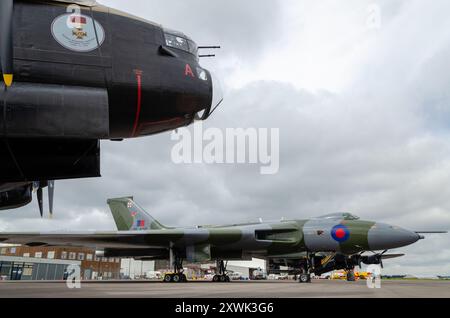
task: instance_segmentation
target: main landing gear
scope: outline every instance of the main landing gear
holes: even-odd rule
[[[216,263],[216,274],[213,278],[213,282],[218,283],[226,283],[231,281],[229,276],[227,274],[226,270],[227,264],[222,260],[217,260]]]
[[[173,261],[174,271],[173,273],[167,273],[164,277],[164,282],[167,283],[183,283],[187,282],[187,277],[184,273],[183,264],[183,259],[178,257],[179,256],[175,256]]]

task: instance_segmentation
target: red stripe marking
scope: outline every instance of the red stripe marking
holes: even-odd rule
[[[137,106],[136,115],[133,128],[132,137],[136,137],[140,116],[141,111],[142,95],[142,72],[140,71],[135,71],[137,79]]]

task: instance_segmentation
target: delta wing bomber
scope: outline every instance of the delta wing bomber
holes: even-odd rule
[[[0,234],[0,243],[21,244],[32,246],[80,246],[97,249],[97,256],[134,258],[140,260],[170,260],[174,271],[163,278],[167,282],[179,282],[186,281],[186,277],[183,273],[183,261],[198,263],[217,261],[217,273],[214,277],[214,281],[221,282],[229,281],[226,268],[226,260],[249,260],[256,258],[268,260],[273,271],[280,271],[280,265],[287,266],[299,277],[301,282],[309,282],[312,274],[318,275],[337,269],[345,269],[349,272],[348,279],[354,280],[354,268],[363,264],[383,264],[383,259],[404,256],[400,254],[386,254],[388,250],[407,246],[425,238],[419,233],[382,223],[361,220],[350,213],[341,213],[305,220],[284,220],[277,222],[267,222],[214,226],[200,226],[184,228],[173,228],[164,226],[135,203],[132,197],[107,200],[119,231],[114,232],[68,233],[8,233]]]

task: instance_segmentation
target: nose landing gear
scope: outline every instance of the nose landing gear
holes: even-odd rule
[[[305,273],[303,273],[299,275],[299,283],[311,283],[311,274]]]
[[[306,261],[305,261],[303,265],[302,272],[299,276],[299,283],[311,283],[311,273],[313,272],[314,268],[314,255],[307,253]]]

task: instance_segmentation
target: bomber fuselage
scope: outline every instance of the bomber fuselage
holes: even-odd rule
[[[229,254],[227,258],[232,258],[233,254],[238,255],[237,259],[256,257],[296,257],[301,253],[307,252],[312,253],[322,252],[339,253],[350,255],[366,251],[376,251],[400,248],[417,242],[421,237],[417,233],[386,224],[360,220],[328,219],[317,218],[308,220],[286,221],[274,223],[259,223],[244,225],[237,225],[229,227],[207,227],[190,230],[180,230],[179,237],[182,244],[192,236],[198,238],[198,232],[204,232],[204,242],[198,241],[199,245],[210,245],[212,257]]]
[[[84,1],[85,6],[52,1],[30,0],[3,0],[11,4],[13,10],[2,20],[11,19],[11,27],[0,29],[1,38],[5,38],[11,34],[12,58],[7,60],[13,65],[12,76],[8,75],[0,68],[6,80],[0,83],[0,137],[3,141],[0,145],[0,186],[15,183],[93,177],[100,177],[100,140],[117,140],[152,135],[189,125],[196,120],[206,120],[210,115],[217,96],[217,84],[210,72],[200,66],[197,43],[183,33],[166,29],[159,25],[95,3]],[[24,204],[30,201],[25,187],[6,193],[0,201],[0,208],[17,207],[6,198],[25,193],[20,200]]]
[[[15,1],[13,34],[14,52],[14,83],[5,98],[15,102],[7,110],[6,126],[8,137],[46,137],[110,139],[130,138],[154,134],[191,124],[195,114],[211,107],[213,90],[211,74],[199,65],[196,43],[182,33],[168,30],[157,24],[99,5],[91,7],[77,6],[41,1]],[[64,115],[59,114],[58,109],[64,110]]]

